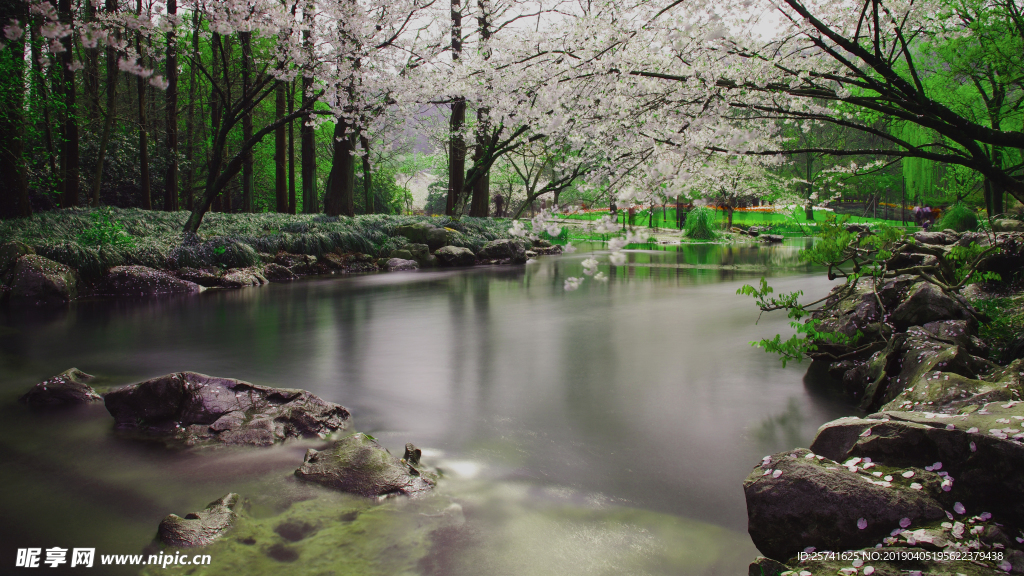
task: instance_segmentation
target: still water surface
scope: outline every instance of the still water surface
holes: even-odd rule
[[[425,460],[448,473],[435,498],[461,505],[465,537],[429,538],[424,546],[380,553],[411,556],[405,567],[379,567],[382,573],[487,574],[740,574],[756,553],[748,537],[741,481],[765,454],[809,443],[820,423],[851,412],[805,377],[806,363],[787,366],[747,343],[787,329],[783,315],[763,315],[735,289],[768,274],[777,291],[802,290],[814,298],[828,291],[828,280],[797,262],[798,245],[768,247],[686,246],[670,250],[629,251],[630,265],[611,269],[599,245],[518,267],[316,278],[237,291],[209,291],[194,297],[129,301],[82,301],[57,311],[6,309],[0,312],[0,507],[0,573],[13,568],[16,547],[97,547],[97,554],[136,554],[149,544],[163,515],[190,512],[232,490],[250,499],[253,518],[310,515],[292,504],[313,501],[323,511],[341,503],[328,491],[300,484],[292,475],[310,441],[270,448],[180,452],[118,438],[102,405],[55,413],[32,413],[13,401],[30,385],[74,366],[99,377],[98,386],[117,386],[176,371],[190,370],[273,386],[303,388],[351,409],[354,429],[374,435],[395,454],[409,441],[425,449]],[[268,556],[274,534],[267,541],[218,551],[210,573],[342,574],[310,540],[280,544],[295,548],[298,560]],[[582,275],[582,260],[594,253],[609,282],[586,281],[578,291],[563,290],[565,277]],[[135,572],[96,567],[92,574]]]

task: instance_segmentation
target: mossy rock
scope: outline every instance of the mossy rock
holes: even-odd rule
[[[438,476],[409,459],[399,459],[391,454],[371,437],[360,432],[336,442],[325,450],[307,450],[303,464],[295,473],[297,477],[346,492],[369,497],[376,497],[397,495],[416,496],[432,491]]]

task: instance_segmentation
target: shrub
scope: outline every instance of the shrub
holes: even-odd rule
[[[110,209],[104,209],[89,214],[92,224],[78,235],[78,243],[85,246],[134,246],[134,240],[128,233],[120,221],[114,219]]]
[[[979,223],[977,216],[973,211],[961,204],[956,204],[947,211],[934,225],[933,230],[953,230],[958,232],[973,231],[977,231]]]
[[[703,206],[696,207],[687,214],[686,221],[684,228],[684,235],[692,239],[705,240],[715,239],[718,235],[716,231],[717,223],[717,213],[709,207]]]

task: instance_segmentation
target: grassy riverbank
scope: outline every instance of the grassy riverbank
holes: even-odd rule
[[[337,250],[382,257],[408,241],[394,232],[398,226],[427,221],[434,226],[448,228],[450,244],[477,251],[490,240],[508,236],[508,221],[465,217],[458,220],[443,216],[413,216],[367,215],[353,218],[269,213],[251,214],[208,213],[204,218],[197,244],[183,244],[181,231],[189,212],[168,212],[133,209],[101,208],[97,209],[66,209],[0,222],[0,241],[20,241],[34,248],[36,253],[71,267],[85,276],[98,276],[111,267],[129,264],[139,264],[158,269],[222,265],[229,268],[252,266],[260,261],[260,254],[274,254],[280,251],[318,256]]]

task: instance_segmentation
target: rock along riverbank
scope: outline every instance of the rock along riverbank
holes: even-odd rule
[[[810,446],[766,456],[744,481],[749,533],[763,556],[750,565],[750,575],[962,575],[1023,574],[1024,566],[1024,359],[992,355],[991,344],[979,337],[979,324],[991,320],[973,305],[988,295],[976,285],[964,290],[948,290],[909,274],[896,276],[875,286],[845,284],[834,289],[816,316],[827,330],[862,336],[855,346],[822,346],[815,361],[826,362],[846,395],[867,413],[823,424]],[[950,265],[955,247],[973,244],[999,246],[1001,252],[985,264],[1004,278],[1003,290],[1019,277],[1024,257],[1021,234],[982,234],[920,233],[894,250],[889,269],[937,268]]]
[[[106,220],[96,220],[96,211],[66,210],[18,221],[4,221],[3,235],[10,239],[0,245],[0,301],[18,305],[57,305],[88,297],[143,297],[174,294],[195,294],[208,289],[238,289],[294,280],[302,276],[409,270],[439,267],[463,267],[484,264],[521,264],[537,254],[558,254],[562,249],[543,240],[510,237],[507,223],[490,219],[459,219],[404,216],[365,216],[353,218],[275,215],[211,215],[209,235],[184,241],[178,232],[181,213],[159,213],[134,210],[111,210]],[[95,226],[107,227],[104,244],[84,244],[83,233]]]

